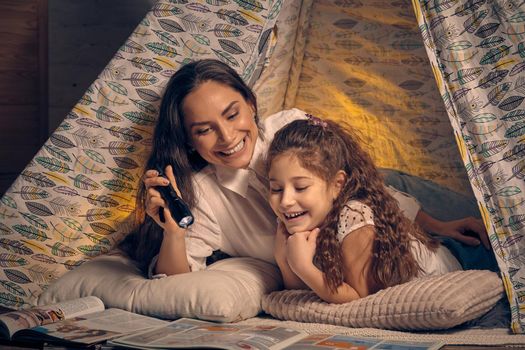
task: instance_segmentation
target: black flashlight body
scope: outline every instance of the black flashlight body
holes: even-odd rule
[[[179,227],[183,228],[187,228],[194,222],[194,218],[187,204],[178,196],[176,192],[171,185],[165,186],[156,186],[155,189],[160,192],[162,197],[166,203],[171,214],[173,218],[177,223]],[[163,213],[163,209],[159,207],[159,216],[161,221],[165,223],[165,219]],[[159,174],[158,176],[166,178],[163,171],[159,168],[156,168]]]

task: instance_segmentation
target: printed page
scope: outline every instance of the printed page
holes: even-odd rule
[[[25,310],[18,310],[0,315],[0,323],[2,337],[10,339],[14,333],[20,330],[53,323],[78,316],[100,311],[104,310],[104,304],[99,298],[92,296],[82,298],[50,305],[40,306]]]
[[[305,334],[297,330],[272,326],[245,326],[233,324],[222,324],[183,318],[173,322],[164,327],[154,329],[138,334],[113,339],[109,344],[148,348],[183,348],[202,347],[239,350],[256,349],[280,349],[302,338]]]
[[[353,349],[364,350],[368,349],[373,350],[436,350],[445,345],[441,342],[388,341],[375,338],[356,337],[343,335],[325,334],[312,334],[285,348],[287,350],[320,350]]]
[[[30,330],[25,330],[16,335],[16,339],[24,339],[28,340],[38,338],[42,338],[45,334],[46,339],[58,339],[85,344],[91,344],[96,343],[122,335],[138,332],[153,327],[169,324],[170,322],[137,314],[123,310],[117,309],[108,309],[103,311],[81,316],[55,323],[37,327]]]
[[[361,350],[372,349],[382,341],[374,338],[359,338],[345,335],[323,334],[312,334],[285,348],[287,350],[304,350],[306,349],[311,350],[350,349],[356,349]]]

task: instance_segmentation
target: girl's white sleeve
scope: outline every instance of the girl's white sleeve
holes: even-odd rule
[[[409,220],[414,221],[421,207],[420,203],[413,197],[406,193],[398,190],[390,186],[386,186],[386,188],[391,195],[396,199],[402,212]]]

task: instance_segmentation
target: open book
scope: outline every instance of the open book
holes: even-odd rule
[[[118,309],[106,309],[102,301],[98,297],[91,296],[65,302],[23,310],[12,311],[0,315],[0,338],[19,341],[36,342],[47,342],[59,344],[80,345],[85,346],[95,344],[116,337],[154,327],[169,324],[169,322]]]
[[[261,349],[275,350],[282,349],[294,350],[315,349],[324,350],[337,349],[412,350],[438,349],[444,344],[440,342],[416,342],[388,341],[372,338],[359,338],[350,336],[329,334],[307,334],[297,330],[275,326],[249,326],[229,323],[221,324],[185,318],[181,318],[165,325],[142,332],[113,339],[109,341],[108,346],[143,349],[194,348],[209,348],[242,350]]]

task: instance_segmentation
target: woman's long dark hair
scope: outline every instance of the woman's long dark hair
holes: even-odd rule
[[[434,251],[438,244],[402,214],[397,202],[387,191],[382,178],[372,160],[359,144],[357,136],[351,132],[350,127],[341,122],[326,121],[313,118],[309,120],[298,120],[289,124],[277,132],[269,148],[267,159],[268,167],[275,157],[287,152],[296,157],[302,166],[328,182],[332,181],[339,170],[343,170],[347,175],[346,181],[321,228],[318,238],[314,262],[325,274],[325,279],[329,287],[334,291],[343,283],[344,279],[341,245],[337,237],[339,215],[344,205],[350,200],[358,200],[370,207],[373,212],[376,236],[374,240],[371,273],[374,282],[380,289],[405,282],[417,276],[421,269],[411,252],[411,240],[416,239]]]
[[[158,167],[164,169],[167,165],[171,165],[183,198],[192,209],[197,201],[191,175],[201,169],[208,164],[198,153],[190,149],[190,138],[186,133],[184,126],[183,104],[186,96],[206,82],[211,81],[219,83],[229,87],[236,91],[257,111],[256,96],[237,73],[237,72],[221,61],[209,59],[205,59],[189,63],[180,68],[171,78],[168,83],[160,107],[159,114],[153,137],[153,146],[149,157],[144,167],[144,171]],[[135,222],[136,228],[123,240],[119,246],[125,253],[138,262],[141,268],[145,270],[154,255],[158,253],[163,236],[162,229],[145,212],[146,188],[142,182],[137,193],[135,216]],[[258,124],[257,113],[255,113],[256,123]]]

